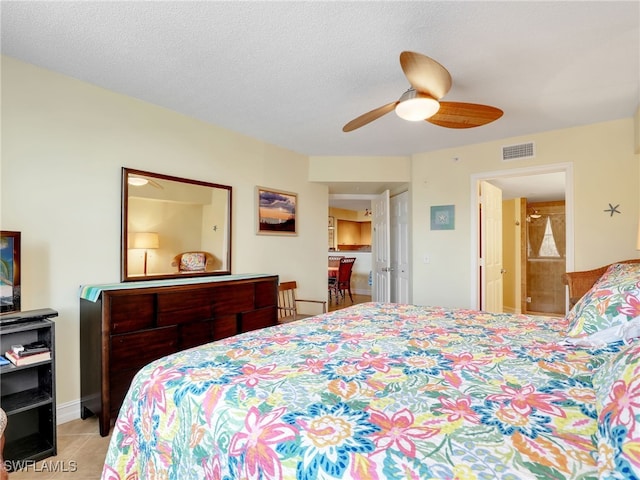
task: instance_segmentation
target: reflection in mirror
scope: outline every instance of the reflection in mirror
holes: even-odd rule
[[[121,281],[133,281],[190,276],[222,275],[231,273],[231,198],[232,188],[228,186],[124,168],[122,172],[122,208]]]

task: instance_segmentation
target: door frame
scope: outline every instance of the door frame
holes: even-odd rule
[[[332,193],[328,194],[328,200],[342,200],[358,202],[367,201],[369,202],[369,209],[373,209],[372,208],[373,201],[379,196],[374,194],[361,194],[341,193],[331,194]],[[373,251],[375,239],[375,235],[373,233],[373,224],[372,226],[372,232],[371,239],[372,247],[371,256],[372,260],[372,264],[371,268],[373,269]],[[372,299],[374,293],[372,285],[370,293]],[[339,251],[336,251],[335,254],[343,254]],[[354,293],[358,293],[356,290]],[[337,243],[337,237],[336,240]]]
[[[470,305],[478,309],[480,298],[479,294],[480,284],[480,259],[478,247],[480,243],[479,220],[479,181],[488,181],[499,178],[532,176],[541,174],[563,172],[565,176],[566,249],[566,269],[571,272],[574,268],[574,217],[573,164],[566,162],[540,166],[509,169],[472,174],[470,180],[470,230],[471,234],[470,263],[471,267],[470,296]]]
[[[409,244],[407,247],[409,254],[409,277],[408,282],[409,298],[411,302],[413,295],[413,282],[411,256],[412,249],[411,247],[412,243],[411,230],[412,232],[411,217],[411,200],[410,187],[405,188],[407,189],[395,190],[388,189],[390,198],[406,192],[409,195],[407,199],[409,212]],[[327,195],[330,201],[331,199],[340,200],[351,200],[356,201],[369,200],[371,204],[370,207],[373,208],[373,201],[378,198],[379,198],[380,194],[363,194],[331,193]],[[372,231],[372,253],[372,273],[374,268],[373,261],[373,253],[375,238]],[[394,248],[394,239],[390,238],[390,248]],[[374,284],[371,287],[371,296],[374,297]]]

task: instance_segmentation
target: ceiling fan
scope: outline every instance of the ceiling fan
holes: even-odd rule
[[[442,127],[459,129],[476,127],[485,125],[498,119],[503,115],[503,111],[495,107],[477,104],[457,102],[439,102],[450,90],[452,83],[451,75],[441,64],[427,56],[415,52],[405,51],[400,54],[400,65],[411,86],[398,100],[379,107],[364,114],[347,123],[343,128],[343,132],[350,132],[367,124],[394,110],[401,118],[412,121],[426,120],[431,123]]]

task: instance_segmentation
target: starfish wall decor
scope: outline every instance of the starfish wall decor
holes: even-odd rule
[[[617,213],[621,214],[621,213],[618,209],[618,208],[620,205],[618,204],[614,206],[610,203],[609,204],[609,208],[604,210],[604,212],[609,212],[611,217],[615,214],[613,213]]]

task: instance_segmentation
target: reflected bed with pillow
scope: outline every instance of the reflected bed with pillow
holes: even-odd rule
[[[146,478],[285,479],[460,479],[513,480],[536,479],[640,479],[640,344],[635,326],[640,313],[640,263],[633,266],[612,266],[565,318],[538,317],[411,305],[367,303],[287,324],[250,332],[164,357],[144,367],[134,378],[115,425],[103,472],[103,479]]]

